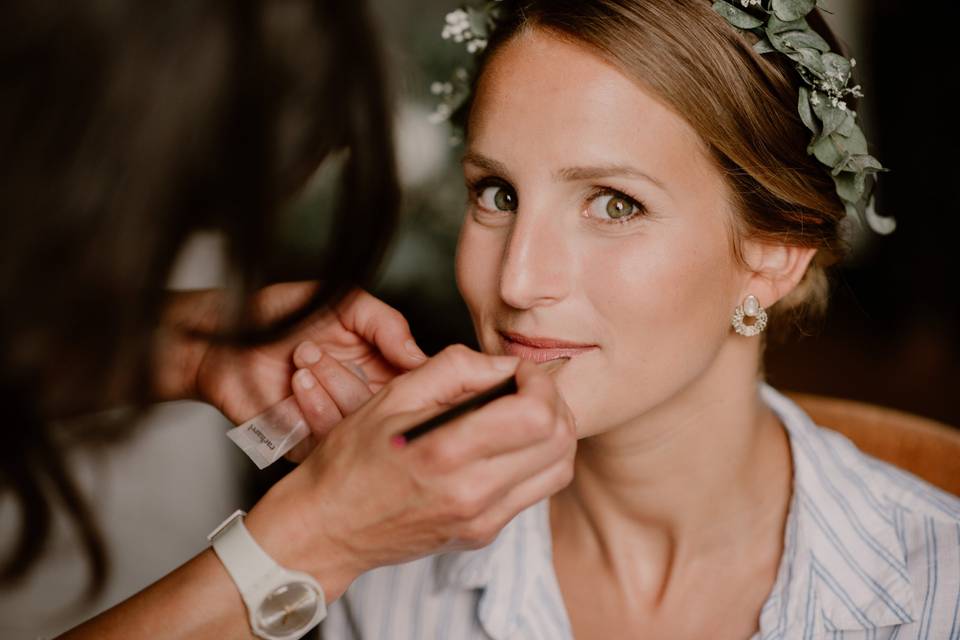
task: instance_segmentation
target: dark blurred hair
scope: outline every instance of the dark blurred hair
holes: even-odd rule
[[[273,241],[283,211],[330,153],[344,159],[328,246],[313,266],[321,285],[304,307],[268,326],[257,326],[238,315],[232,331],[218,338],[247,344],[271,339],[372,277],[395,226],[398,190],[379,52],[363,2],[335,0],[223,1],[168,0],[162,2],[30,0],[3,4],[0,14],[0,202],[3,224],[0,245],[0,406],[6,415],[0,486],[13,490],[21,518],[20,533],[0,580],[23,577],[45,548],[54,507],[61,505],[75,524],[90,558],[94,585],[103,585],[107,560],[92,516],[66,469],[60,444],[50,424],[51,406],[95,405],[117,381],[141,395],[126,398],[141,406],[147,401],[151,340],[173,262],[185,240],[198,229],[218,230],[226,240],[236,307],[271,278],[266,269],[279,251]]]

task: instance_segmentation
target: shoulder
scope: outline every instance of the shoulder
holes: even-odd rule
[[[836,452],[837,461],[855,473],[891,508],[902,511],[914,518],[930,518],[940,523],[950,525],[960,525],[960,498],[942,490],[917,476],[862,451],[844,435],[825,427],[815,426],[817,436],[823,444]]]
[[[804,488],[816,484],[829,484],[836,490],[857,489],[846,496],[847,500],[876,498],[878,502],[892,509],[900,509],[919,517],[925,516],[949,523],[960,523],[960,497],[948,493],[912,474],[862,451],[847,437],[831,429],[817,425],[797,404],[768,385],[763,385],[762,395],[784,424],[789,434],[795,466],[801,467],[796,482]],[[806,478],[802,473],[807,466],[812,473]],[[956,466],[960,474],[960,460]],[[827,482],[810,482],[821,479]],[[842,500],[844,496],[834,496]]]
[[[912,474],[887,463],[860,452],[870,473],[869,480],[892,508],[895,529],[905,554],[906,563],[914,593],[914,622],[923,633],[922,637],[960,638],[960,498],[945,492]]]
[[[763,394],[789,431],[794,462],[794,487],[805,544],[820,576],[844,597],[835,598],[826,587],[821,593],[821,603],[836,600],[837,617],[845,616],[841,609],[851,610],[851,620],[905,624],[903,638],[954,638],[960,635],[960,499],[903,470],[860,451],[852,441],[835,431],[816,425],[795,403],[769,388]]]

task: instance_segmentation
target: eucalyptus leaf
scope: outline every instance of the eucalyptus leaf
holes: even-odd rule
[[[713,5],[713,10],[720,14],[731,24],[742,29],[751,29],[763,26],[763,21],[740,9],[729,3],[722,0],[717,0]]]
[[[753,47],[760,54],[779,52],[793,60],[800,82],[797,106],[801,122],[814,134],[806,150],[827,167],[833,176],[838,197],[843,202],[850,220],[865,222],[877,233],[889,233],[895,226],[894,220],[879,217],[873,210],[871,195],[877,174],[888,170],[869,154],[867,142],[857,122],[857,114],[849,109],[843,100],[851,95],[861,95],[858,87],[849,88],[853,68],[852,61],[837,53],[831,52],[829,43],[811,27],[806,18],[816,7],[825,8],[825,0],[769,0],[753,3],[756,13],[738,9],[736,0],[716,0],[713,8],[743,33],[750,32],[759,37]]]
[[[843,171],[847,170],[847,166],[851,161],[854,156],[851,154],[847,153],[843,155],[841,161],[837,165],[832,168],[831,175],[833,176],[837,176]]]
[[[805,19],[800,19],[787,21],[781,20],[774,15],[771,15],[765,27],[768,36],[775,34],[780,34],[792,31],[806,31],[810,29],[809,25]]]
[[[837,129],[839,134],[849,137],[852,133],[853,128],[856,127],[856,117],[853,111],[848,110],[844,113],[848,114],[843,122]]]
[[[503,6],[501,0],[493,0],[486,3],[485,8],[493,25],[502,17],[503,11]]]
[[[772,53],[777,51],[772,45],[768,39],[764,38],[754,44],[753,48],[757,53],[762,54]]]
[[[853,174],[854,180],[855,191],[859,194],[858,199],[862,198],[866,191],[866,186],[867,172],[858,172]],[[851,175],[850,173],[845,175]]]
[[[864,194],[865,186],[862,180],[857,180],[858,174],[845,172],[839,175],[834,178],[838,195],[843,199],[850,202],[856,202],[860,200]]]
[[[835,135],[825,137],[821,136],[814,141],[809,150],[818,160],[829,167],[834,167],[842,158],[843,151],[839,150],[833,139],[840,137]]]
[[[890,217],[882,217],[877,214],[875,210],[875,199],[871,197],[865,209],[864,216],[867,223],[873,231],[882,235],[886,235],[893,232],[896,227],[896,222],[894,218]]]
[[[852,70],[851,63],[844,57],[835,53],[829,52],[825,52],[821,58],[823,66],[828,75],[842,77],[844,82],[850,77]]]
[[[834,140],[841,154],[847,152],[856,155],[869,155],[867,147],[867,142],[862,132],[859,127],[855,127],[849,136],[844,136],[837,133],[832,134],[830,138]],[[835,165],[837,163],[832,163],[831,166]]]
[[[806,31],[789,31],[778,35],[784,48],[798,50],[796,49],[807,48],[814,49],[822,53],[829,52],[830,48],[829,44],[820,36],[811,30]]]
[[[828,136],[840,128],[849,115],[849,111],[843,110],[838,107],[834,107],[825,99],[821,99],[819,104],[813,106],[813,111],[822,123],[823,127],[821,135]]]
[[[779,19],[786,21],[794,20],[805,16],[813,10],[816,5],[816,0],[773,0],[772,7],[775,14]]]
[[[844,201],[844,203],[846,214],[849,220],[854,220],[858,222],[861,222],[863,218],[858,207],[855,203]]]
[[[786,55],[793,60],[807,69],[812,73],[818,77],[822,77],[826,74],[822,62],[822,56],[817,50],[805,48],[797,50],[787,51]]]
[[[801,119],[806,127],[816,136],[820,136],[820,128],[818,124],[814,119],[810,103],[810,91],[805,87],[800,87],[799,92],[798,109]]]
[[[872,156],[868,155],[856,155],[851,157],[847,165],[846,170],[867,174],[872,174],[886,170],[878,160]]]
[[[488,12],[471,7],[466,7],[471,32],[476,36],[482,38],[487,38],[490,31],[490,20]]]

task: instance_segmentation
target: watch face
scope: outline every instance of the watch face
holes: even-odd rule
[[[311,623],[321,603],[321,596],[313,586],[304,582],[291,582],[276,589],[266,596],[261,604],[257,613],[257,622],[260,629],[268,634],[281,636],[302,630]]]

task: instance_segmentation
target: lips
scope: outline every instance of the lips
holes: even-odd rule
[[[595,344],[578,343],[545,337],[532,337],[510,332],[499,332],[505,354],[536,362],[545,362],[559,358],[572,358],[597,348]]]

